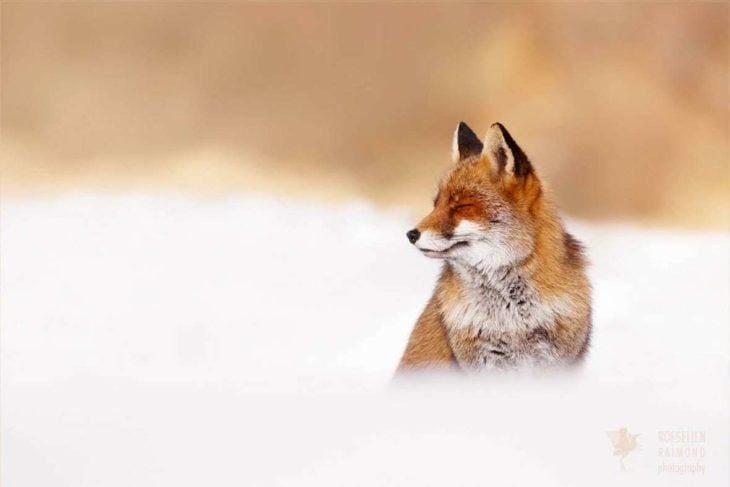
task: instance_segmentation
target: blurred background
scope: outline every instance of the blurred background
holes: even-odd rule
[[[726,227],[728,202],[728,3],[578,4],[245,4],[129,3],[2,4],[2,191],[5,198],[83,191],[150,190],[237,194],[270,193],[329,201],[364,199],[383,205],[427,209],[437,180],[447,167],[453,128],[463,118],[481,135],[492,121],[502,121],[526,150],[567,214],[589,220],[627,220],[659,225],[713,228]]]
[[[256,485],[484,485],[485,465],[494,484],[553,486],[678,485],[690,477],[659,477],[657,431],[706,431],[706,475],[692,477],[692,486],[729,485],[730,237],[728,230],[728,3],[703,3],[411,4],[89,2],[1,3],[0,275],[0,482],[3,486]],[[393,373],[439,271],[439,262],[424,258],[403,235],[430,206],[437,182],[450,163],[452,132],[461,119],[482,135],[494,120],[505,124],[530,157],[567,216],[566,225],[586,245],[591,262],[593,336],[585,367],[568,376],[484,376],[464,383],[449,375],[411,390],[393,382]],[[607,434],[624,428],[639,436],[640,448],[620,464]]]

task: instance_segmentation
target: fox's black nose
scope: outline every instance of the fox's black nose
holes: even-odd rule
[[[420,232],[419,230],[415,228],[407,232],[407,236],[410,242],[413,244],[418,240],[420,236]]]

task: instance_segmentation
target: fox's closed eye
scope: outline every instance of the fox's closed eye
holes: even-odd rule
[[[474,205],[472,204],[462,204],[454,207],[454,210],[458,210],[461,209],[474,207]]]

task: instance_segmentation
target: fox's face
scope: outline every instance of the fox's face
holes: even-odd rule
[[[415,228],[407,232],[408,239],[428,257],[458,261],[470,266],[481,268],[494,268],[515,263],[528,257],[534,248],[532,208],[542,200],[540,185],[526,156],[501,124],[491,125],[483,144],[469,127],[462,122],[458,126],[454,136],[453,158],[456,165],[441,183],[434,201],[434,208]]]

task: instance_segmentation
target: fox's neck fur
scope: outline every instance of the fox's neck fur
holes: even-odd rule
[[[512,263],[505,265],[493,266],[487,257],[479,262],[446,261],[441,282],[460,287],[462,299],[458,301],[474,301],[476,305],[485,300],[493,299],[495,291],[505,299],[504,305],[510,307],[515,306],[519,309],[524,309],[523,315],[534,315],[538,310],[533,308],[559,306],[564,312],[566,304],[565,299],[555,300],[560,293],[551,293],[556,283],[564,279],[570,279],[569,270],[565,265],[569,260],[565,234],[562,224],[553,208],[541,199],[534,201],[531,211],[541,213],[541,220],[550,223],[534,228],[534,246],[527,256],[521,256]],[[513,323],[507,322],[500,323],[501,329],[518,329],[541,325],[540,321],[525,320],[517,320]],[[455,327],[463,327],[468,323],[450,323],[446,324]],[[451,303],[444,301],[441,306],[446,309]],[[538,315],[545,315],[549,310],[539,310]]]
[[[584,352],[587,342],[587,330],[583,330],[583,335],[573,337],[572,331],[565,324],[585,321],[589,312],[580,296],[589,285],[582,273],[583,260],[579,245],[565,230],[556,213],[547,202],[540,200],[534,203],[543,222],[549,222],[534,229],[534,247],[530,253],[511,264],[492,267],[486,260],[476,265],[457,261],[447,262],[437,287],[436,294],[445,329],[457,361],[464,367],[495,368],[518,365],[547,365],[572,361]],[[565,340],[566,329],[571,337]],[[576,339],[580,341],[580,346],[573,343]],[[573,347],[567,354],[565,348]]]

